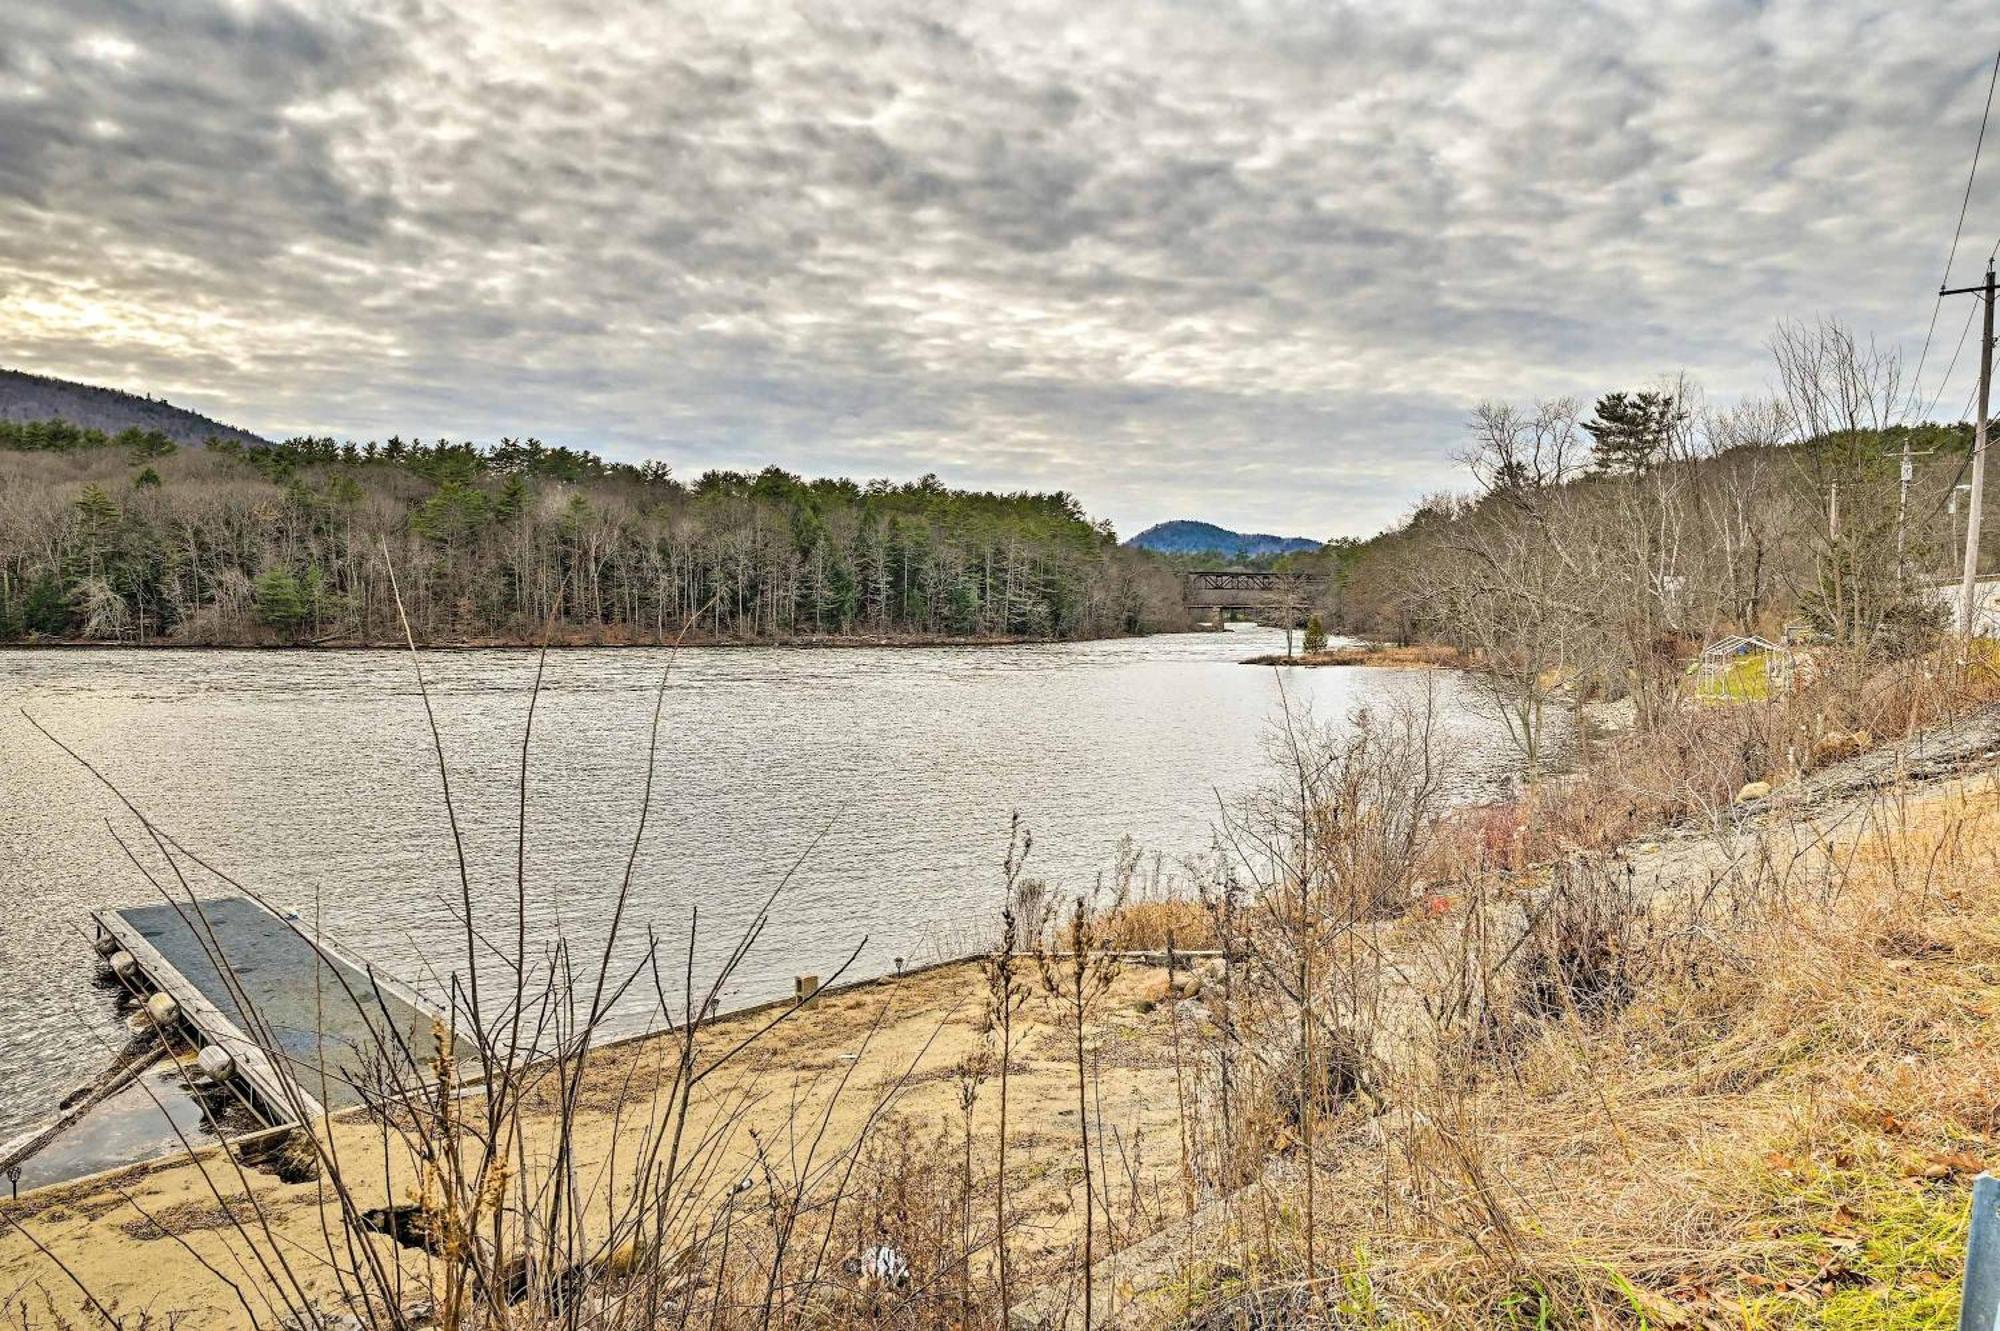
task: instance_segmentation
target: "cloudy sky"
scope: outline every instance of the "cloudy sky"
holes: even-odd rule
[[[1834,312],[1917,357],[1956,216],[2000,28],[1991,0],[1583,5],[1081,0],[849,5],[616,0],[172,0],[7,0],[0,24],[0,365],[150,392],[268,434],[537,436],[695,472],[716,464],[1071,490],[1125,533],[1175,515],[1323,537],[1379,529],[1426,491],[1452,484],[1464,414],[1480,398],[1599,392],[1687,368],[1722,401],[1768,385],[1766,339],[1774,319]],[[1969,276],[2000,232],[2000,149],[1974,196],[1959,266]],[[1948,356],[1963,301],[1939,325]]]

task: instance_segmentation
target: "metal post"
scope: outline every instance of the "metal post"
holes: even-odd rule
[[[1987,1172],[1974,1181],[1966,1267],[1958,1331],[1995,1331],[2000,1325],[2000,1179]]]

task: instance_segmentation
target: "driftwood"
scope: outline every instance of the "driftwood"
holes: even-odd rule
[[[166,1045],[156,1033],[148,1032],[134,1040],[95,1081],[76,1088],[63,1099],[61,1112],[43,1125],[0,1145],[0,1170],[10,1169],[28,1160],[83,1117],[93,1107],[130,1085],[167,1053]]]

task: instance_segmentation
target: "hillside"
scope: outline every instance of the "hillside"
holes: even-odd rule
[[[1319,550],[1322,543],[1316,540],[1259,533],[1241,533],[1209,523],[1193,520],[1176,520],[1156,524],[1128,540],[1126,546],[1170,554],[1216,553],[1229,558],[1247,558]]]
[[[82,428],[113,434],[128,428],[160,432],[180,446],[196,446],[212,436],[245,445],[262,446],[269,442],[254,434],[166,402],[116,390],[0,368],[0,421],[27,422],[59,419]]]

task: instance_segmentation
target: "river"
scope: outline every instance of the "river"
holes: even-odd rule
[[[1261,670],[1239,660],[1282,648],[1282,634],[1242,625],[1228,632],[1071,644],[901,649],[698,648],[678,653],[666,689],[652,812],[634,872],[620,961],[643,956],[645,928],[683,945],[691,909],[700,906],[704,956],[733,939],[794,865],[765,932],[723,999],[731,1007],[787,991],[796,972],[828,973],[866,939],[852,974],[875,974],[991,933],[1011,815],[1018,811],[1035,835],[1028,871],[1064,890],[1086,888],[1109,869],[1121,836],[1171,859],[1207,847],[1218,803],[1259,781],[1282,696],[1326,722],[1436,689],[1449,736],[1471,759],[1467,794],[1506,766],[1506,739],[1450,674],[1352,668]],[[118,846],[144,834],[111,794],[24,720],[24,711],[94,764],[172,838],[396,975],[434,988],[464,956],[453,919],[460,887],[411,657],[391,651],[292,651],[0,650],[0,1140],[51,1112],[62,1091],[95,1073],[122,1035],[105,996],[89,986],[88,909],[160,899]],[[647,649],[573,649],[549,654],[530,753],[526,871],[528,930],[538,946],[569,938],[584,959],[601,947],[638,816],[653,698],[669,653]],[[528,650],[430,652],[421,658],[436,706],[481,924],[512,936],[518,756],[537,660]],[[644,1022],[628,1004],[612,1029]],[[230,890],[197,875],[198,892]]]

